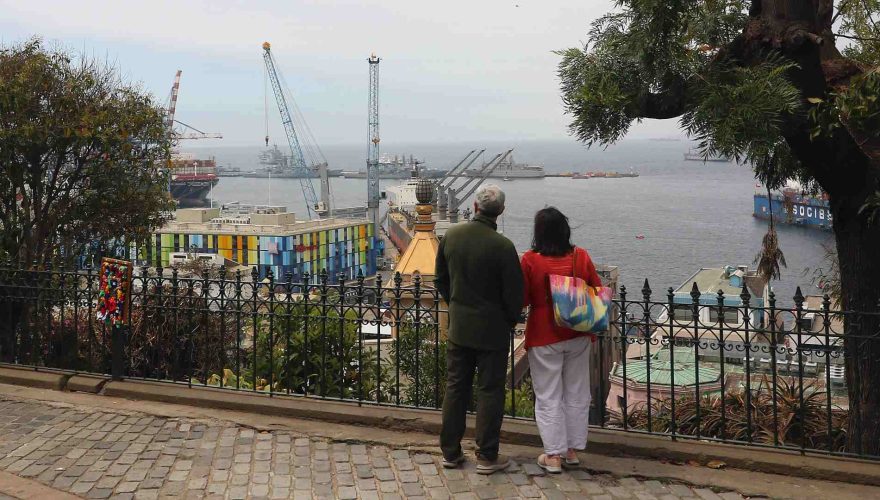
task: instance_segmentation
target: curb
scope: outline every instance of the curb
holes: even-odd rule
[[[66,390],[80,392],[86,392],[94,394],[99,394],[105,385],[110,379],[107,377],[102,377],[90,375],[74,375],[67,381]]]
[[[46,371],[38,371],[34,369],[16,368],[0,367],[0,383],[4,383],[38,388],[58,390],[63,390],[70,375],[56,372]]]

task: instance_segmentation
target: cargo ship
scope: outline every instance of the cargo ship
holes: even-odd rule
[[[492,173],[487,178],[512,180],[513,179],[543,179],[546,175],[543,166],[516,163],[513,159],[513,155],[508,155],[508,157],[499,163]],[[472,167],[467,170],[466,174],[471,177],[482,177],[483,173],[481,171],[482,167],[478,168]]]
[[[204,207],[208,205],[207,197],[211,190],[219,181],[214,157],[207,159],[197,159],[191,154],[175,154],[171,161],[169,191],[180,208],[193,208]]]
[[[762,192],[758,191],[754,194],[754,217],[761,219],[769,219],[772,212],[775,222],[786,224],[798,225],[821,229],[832,229],[832,215],[827,195],[811,195],[805,193],[795,185],[789,185],[779,192],[767,194],[766,190]]]
[[[418,174],[413,172],[410,180],[401,185],[388,187],[384,193],[387,200],[387,211],[385,217],[384,229],[390,240],[401,254],[405,251],[413,237],[416,220],[415,207],[417,203],[416,194],[416,187],[419,181]],[[440,220],[438,212],[433,214],[436,224],[434,229],[438,238],[442,238],[448,228],[455,224],[470,220],[470,213],[467,208],[457,222],[451,222],[448,218]]]

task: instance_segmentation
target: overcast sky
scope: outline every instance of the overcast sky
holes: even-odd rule
[[[556,68],[559,58],[552,51],[582,44],[591,21],[611,8],[611,0],[449,0],[426,2],[419,0],[290,0],[286,1],[116,0],[0,0],[0,36],[4,45],[34,36],[115,63],[130,80],[140,82],[162,102],[167,98],[176,69],[183,70],[177,118],[203,130],[225,134],[217,145],[261,145],[264,134],[264,73],[261,44],[270,40],[276,61],[320,145],[366,143],[367,129],[368,56],[373,52],[380,56],[380,122],[383,141],[406,142],[492,140],[570,140],[559,96]],[[667,137],[680,135],[675,121],[636,124],[629,137]],[[270,136],[283,142],[278,111],[270,97]]]

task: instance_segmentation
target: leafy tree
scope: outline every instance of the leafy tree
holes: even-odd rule
[[[44,262],[56,258],[61,252],[74,253],[91,241],[124,238],[129,241],[145,238],[162,220],[161,213],[173,207],[161,167],[166,165],[171,145],[162,110],[147,93],[137,86],[124,82],[116,69],[83,57],[75,57],[61,49],[46,49],[38,38],[25,43],[0,48],[0,226],[0,254],[13,259]]]
[[[770,188],[778,188],[790,177],[830,194],[844,309],[875,313],[880,299],[880,174],[880,76],[876,66],[880,60],[880,2],[876,0],[701,0],[618,0],[616,9],[593,23],[586,46],[562,51],[559,72],[563,102],[572,118],[571,132],[587,145],[612,143],[623,137],[635,120],[678,118],[683,129],[698,141],[704,155],[728,155],[753,166],[757,177]],[[848,318],[846,330],[850,338],[846,343],[847,381],[850,402],[848,450],[880,455],[880,348],[880,317],[871,314]],[[779,268],[765,263],[765,269]]]

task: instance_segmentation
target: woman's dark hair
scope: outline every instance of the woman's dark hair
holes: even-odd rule
[[[534,219],[534,231],[532,243],[532,250],[544,256],[563,256],[572,251],[573,246],[570,241],[571,231],[567,217],[555,207],[547,207],[537,212]]]

